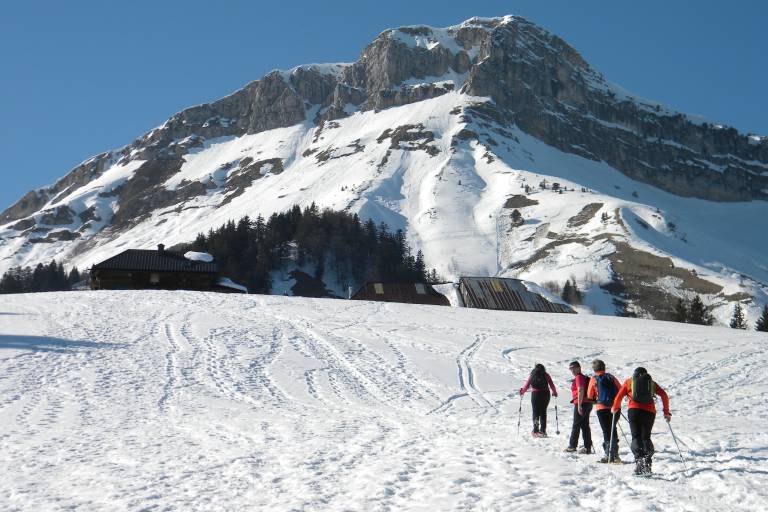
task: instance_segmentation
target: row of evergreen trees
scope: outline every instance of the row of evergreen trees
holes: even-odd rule
[[[66,291],[71,289],[73,285],[81,281],[81,274],[75,266],[70,272],[66,272],[62,263],[54,260],[47,264],[39,264],[34,268],[17,266],[6,271],[0,279],[0,294],[58,291]]]
[[[713,325],[714,319],[698,294],[690,301],[679,298],[674,310],[672,320],[678,322],[705,325]],[[741,304],[737,302],[734,306],[732,317],[730,323],[730,328],[745,330],[749,328]],[[758,331],[768,332],[768,304],[763,309],[761,316],[757,321],[754,328]]]
[[[391,232],[386,224],[382,223],[377,226],[371,219],[363,224],[357,215],[326,209],[322,211],[314,204],[302,210],[298,205],[285,212],[273,214],[266,222],[260,215],[254,220],[246,216],[237,222],[231,221],[215,230],[199,234],[191,246],[192,250],[210,253],[218,264],[222,274],[246,285],[252,293],[270,293],[271,287],[270,272],[281,268],[292,260],[301,267],[311,266],[315,278],[322,279],[326,270],[332,270],[339,284],[346,287],[372,281],[432,282],[438,280],[436,271],[427,272],[422,253],[413,254],[402,231]]]

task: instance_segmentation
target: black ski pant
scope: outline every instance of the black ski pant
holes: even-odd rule
[[[650,412],[640,409],[629,409],[627,415],[632,437],[631,445],[631,449],[635,457],[636,461],[641,461],[649,464],[655,451],[654,446],[651,440],[651,435],[656,416],[655,413]]]
[[[579,416],[578,407],[575,403],[574,406],[574,412],[572,430],[570,437],[569,446],[572,448],[577,448],[579,436],[581,433],[583,440],[583,446],[588,449],[592,449],[592,440],[589,419],[592,408],[592,404],[583,403],[582,406],[583,414]]]
[[[603,449],[606,457],[613,459],[618,455],[618,447],[619,439],[617,430],[617,426],[620,416],[619,414],[613,415],[609,409],[600,409],[596,411],[603,435]],[[611,446],[611,436],[613,440],[613,444]],[[609,444],[610,446],[610,453],[609,450]]]
[[[550,402],[550,392],[548,391],[536,391],[531,393],[532,416],[533,422],[533,432],[546,434],[547,424],[547,409]]]

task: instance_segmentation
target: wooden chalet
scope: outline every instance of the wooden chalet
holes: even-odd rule
[[[539,293],[530,290],[521,280],[505,278],[489,277],[461,277],[459,283],[459,292],[464,303],[465,307],[496,310],[544,312],[555,313],[576,313],[572,308],[562,303],[550,301]]]
[[[186,258],[183,254],[165,249],[164,245],[160,244],[157,250],[140,250],[130,249],[93,266],[91,270],[91,289],[98,290],[152,289],[212,291],[228,293],[247,293],[245,288],[219,276],[217,263],[210,261],[198,261]]]
[[[429,284],[423,283],[367,283],[358,290],[351,298],[353,300],[360,300],[422,304],[445,306],[450,306],[448,299],[443,295],[434,290]]]

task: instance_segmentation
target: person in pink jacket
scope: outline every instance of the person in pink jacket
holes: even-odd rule
[[[546,415],[548,406],[550,401],[550,389],[553,396],[557,397],[558,395],[550,375],[546,372],[545,367],[541,364],[536,364],[528,379],[520,390],[521,397],[530,388],[532,393],[531,398],[533,422],[533,428],[532,435],[535,437],[547,437],[546,429],[547,423]]]

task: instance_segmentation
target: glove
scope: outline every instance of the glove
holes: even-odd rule
[[[521,388],[519,389],[519,393],[521,396],[525,393],[524,392],[523,388]]]
[[[665,418],[667,422],[670,422],[672,417],[671,413],[669,412],[665,412],[664,414],[664,418]]]
[[[555,393],[554,391],[553,395],[556,399],[558,397],[558,393],[556,391]]]

